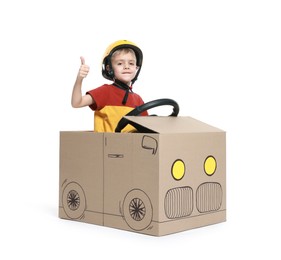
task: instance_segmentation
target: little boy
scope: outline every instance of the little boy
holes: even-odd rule
[[[125,40],[119,40],[110,45],[107,49],[103,58],[102,67],[102,74],[105,78],[113,81],[113,84],[105,84],[102,86],[87,92],[86,95],[82,96],[81,89],[83,80],[89,72],[89,66],[85,64],[85,59],[81,56],[81,66],[74,85],[71,102],[72,106],[76,108],[88,106],[95,111],[94,122],[94,131],[99,132],[114,132],[115,129],[120,119],[126,114],[136,107],[141,105],[144,103],[141,97],[132,91],[132,85],[137,80],[142,64],[143,55],[139,47],[132,42]],[[126,132],[133,130],[133,127],[128,126],[122,130]],[[141,114],[143,115],[147,115],[147,111]]]

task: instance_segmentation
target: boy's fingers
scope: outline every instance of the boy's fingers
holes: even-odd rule
[[[81,62],[81,65],[84,65],[85,64],[85,60],[84,57],[81,56],[80,58]]]

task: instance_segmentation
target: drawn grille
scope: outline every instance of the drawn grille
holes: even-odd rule
[[[205,212],[220,210],[218,209],[221,207],[223,194],[221,185],[219,183],[215,183],[207,182],[209,183],[204,183],[199,186],[196,193],[196,203],[198,211],[202,213]]]
[[[172,189],[171,189],[166,193],[164,205],[166,217],[171,219],[184,217],[189,215],[192,213],[193,207],[193,192],[191,187],[180,187]]]

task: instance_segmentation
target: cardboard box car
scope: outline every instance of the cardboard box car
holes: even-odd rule
[[[226,221],[226,135],[224,131],[190,117],[144,117],[132,116],[126,118],[133,126],[140,130],[135,133],[96,133],[92,131],[60,131],[60,165],[59,198],[59,218],[73,220],[126,230],[156,236],[160,236]]]

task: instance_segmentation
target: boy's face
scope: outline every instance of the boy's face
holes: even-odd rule
[[[119,53],[117,53],[112,56],[112,60],[111,61],[114,72],[115,79],[117,79],[128,85],[130,85],[130,84],[132,80],[135,76],[138,69],[137,65],[136,64],[136,56],[133,54],[135,53],[122,51]]]

